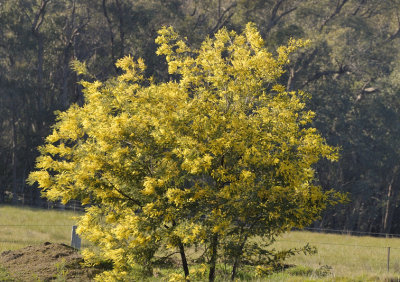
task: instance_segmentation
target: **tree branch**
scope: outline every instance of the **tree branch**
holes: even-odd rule
[[[358,15],[356,14],[360,11],[361,7],[365,5],[366,1],[367,0],[362,0],[358,5],[354,12],[353,11],[353,16]]]
[[[322,77],[336,74],[339,75],[343,74],[349,71],[349,70],[348,66],[344,65],[346,66],[340,66],[338,70],[329,70],[318,72],[313,76],[306,81],[302,86],[303,87],[307,86],[308,84]]]
[[[107,11],[106,2],[106,0],[103,0],[102,3],[103,12],[104,16],[106,19],[108,26],[110,34],[111,50],[111,54],[112,60],[114,63],[115,59],[114,44],[114,34],[112,30],[112,23]]]
[[[322,24],[320,28],[320,31],[324,30],[323,29],[327,24],[330,21],[336,16],[340,13],[343,7],[348,1],[349,0],[338,0],[337,3],[335,10]]]
[[[137,200],[131,197],[119,189],[114,187],[115,190],[123,196],[129,200],[133,203],[137,205],[142,208],[143,207],[142,203],[141,203]]]
[[[289,68],[289,76],[286,87],[287,91],[290,91],[292,88],[293,82],[295,81],[294,77],[295,79],[296,74],[300,72],[304,67],[310,65],[310,64],[314,59],[318,53],[318,48],[315,48],[309,55],[299,59],[294,65]],[[297,68],[295,68],[296,66],[297,64]]]
[[[225,16],[229,11],[237,6],[237,2],[235,1],[227,8],[221,13],[220,9],[219,8],[218,14],[219,14],[217,22],[214,27],[213,27],[209,33],[209,34],[213,34],[219,29],[232,17],[234,13],[231,13],[228,17],[224,19]]]
[[[273,8],[271,12],[271,18],[268,24],[266,29],[266,33],[268,33],[281,19],[283,17],[296,10],[297,8],[298,7],[293,7],[283,12],[279,15],[278,14],[278,10],[285,0],[278,0]]]
[[[121,44],[120,53],[120,57],[121,59],[124,55],[124,48],[125,34],[123,28],[124,24],[123,11],[121,3],[119,0],[115,0],[116,6],[117,6],[119,21],[119,32]]]
[[[46,11],[46,8],[47,4],[52,0],[42,0],[40,6],[38,13],[35,16],[31,29],[34,35],[37,36],[41,25],[42,25]]]
[[[398,28],[396,32],[389,37],[389,41],[393,40],[398,37],[400,36],[400,17],[398,12],[396,13],[398,24]]]

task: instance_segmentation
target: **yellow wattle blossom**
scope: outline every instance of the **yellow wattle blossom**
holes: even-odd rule
[[[90,205],[80,219],[78,231],[96,247],[91,251],[85,251],[84,255],[92,261],[95,257],[113,261],[114,269],[103,273],[95,279],[102,281],[121,281],[138,269],[151,272],[154,255],[161,246],[181,249],[194,244],[207,244],[207,249],[220,248],[223,243],[237,248],[253,236],[274,236],[291,228],[304,226],[312,222],[327,205],[337,200],[332,192],[324,192],[314,184],[315,176],[313,166],[320,158],[337,159],[337,149],[327,145],[323,137],[310,125],[315,114],[305,109],[308,94],[294,91],[289,92],[277,81],[283,73],[292,53],[309,43],[305,41],[292,39],[273,54],[264,46],[264,42],[254,25],[249,23],[241,34],[223,29],[204,41],[199,49],[194,49],[170,27],[162,27],[156,40],[159,47],[156,54],[166,57],[169,73],[178,78],[174,81],[157,83],[143,75],[146,68],[143,60],[128,56],[115,63],[123,71],[120,75],[103,82],[81,82],[86,101],[82,107],[74,105],[66,111],[58,113],[58,119],[40,152],[35,171],[30,174],[28,182],[36,182],[48,199],[67,201],[77,199]],[[73,63],[78,72],[87,72],[83,64]],[[180,275],[172,275],[171,279],[181,279]]]

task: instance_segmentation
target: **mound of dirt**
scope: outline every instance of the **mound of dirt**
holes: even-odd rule
[[[47,242],[43,244],[34,246],[29,246],[19,250],[13,251],[7,251],[0,254],[0,265],[7,269],[13,278],[19,281],[50,281],[58,279],[62,281],[91,281],[95,275],[102,271],[102,270],[95,268],[82,267],[81,263],[83,259],[79,253],[73,248],[63,244],[57,244]]]

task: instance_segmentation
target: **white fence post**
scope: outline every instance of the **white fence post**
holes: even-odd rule
[[[71,241],[71,247],[72,247],[79,250],[81,247],[81,239],[77,233],[76,232],[77,226],[73,225],[75,226],[72,226]]]

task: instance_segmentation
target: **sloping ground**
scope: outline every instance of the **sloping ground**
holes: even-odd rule
[[[62,281],[91,281],[95,275],[101,271],[100,269],[84,267],[81,266],[82,258],[76,250],[64,244],[55,244],[47,242],[43,244],[34,246],[29,246],[19,250],[13,251],[6,251],[0,254],[0,265],[6,269],[7,269],[11,276],[18,281],[50,281],[58,279]]]

